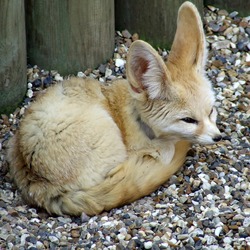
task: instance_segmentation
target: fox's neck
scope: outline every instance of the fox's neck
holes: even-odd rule
[[[146,141],[151,140],[155,138],[155,134],[150,126],[142,119],[138,105],[137,101],[131,96],[129,82],[121,80],[113,83],[110,87],[103,87],[102,92],[105,96],[107,101],[107,105],[109,108],[110,114],[120,130],[124,143],[128,147],[133,147],[133,145],[137,145],[142,144]]]
[[[142,120],[140,115],[138,112],[137,116],[137,120],[136,120],[138,123],[141,129],[150,140],[155,139],[156,137],[156,136],[153,130],[147,123]]]

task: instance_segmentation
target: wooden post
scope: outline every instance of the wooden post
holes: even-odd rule
[[[27,84],[26,61],[26,50],[25,27],[24,1],[8,0],[0,0],[0,114],[9,113],[14,111],[14,110],[22,100],[25,94]]]
[[[33,65],[36,64],[41,67],[49,70],[53,69],[58,70],[60,74],[64,75],[77,73],[77,71],[82,71],[89,67],[93,68],[106,61],[111,57],[114,49],[114,0],[45,0],[41,1],[33,0],[26,0],[26,15],[28,54],[28,62]]]
[[[175,34],[176,28],[176,22],[178,10],[180,6],[186,0],[119,0],[115,0],[115,10],[116,30],[128,29],[128,31],[132,33],[137,32],[140,38],[148,42],[155,47],[165,48],[170,49]],[[201,14],[203,11],[203,0],[191,0],[197,7]]]

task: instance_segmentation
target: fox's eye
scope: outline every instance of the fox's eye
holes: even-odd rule
[[[187,123],[199,124],[198,123],[198,121],[194,119],[189,117],[184,117],[186,118],[182,118],[181,120]]]

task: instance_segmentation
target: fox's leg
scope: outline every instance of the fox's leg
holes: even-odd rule
[[[161,185],[177,171],[185,161],[186,154],[190,145],[187,141],[181,141],[176,143],[174,156],[171,162],[167,165],[162,163],[162,161],[154,157],[150,154],[139,158],[138,155],[131,155],[128,160],[111,171],[109,175],[104,182],[99,185],[94,187],[87,191],[88,195],[94,199],[97,204],[105,210],[109,210],[116,207],[132,202],[144,196],[149,194],[155,190]],[[90,215],[94,214],[93,209],[90,214]],[[89,211],[83,211],[87,213]]]
[[[158,139],[157,139],[152,142],[152,145],[149,146],[149,148],[142,148],[142,149],[135,151],[139,158],[140,157],[150,156],[157,160],[163,164],[168,165],[172,160],[174,156],[175,152],[175,146],[176,142],[174,141],[165,141]]]

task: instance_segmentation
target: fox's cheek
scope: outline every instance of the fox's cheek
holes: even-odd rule
[[[195,137],[197,126],[196,124],[185,124],[185,126],[183,126],[183,122],[178,122],[171,125],[167,126],[163,129],[164,133],[169,135],[173,135],[177,138],[182,139],[184,138],[190,141],[193,141],[194,136]]]

